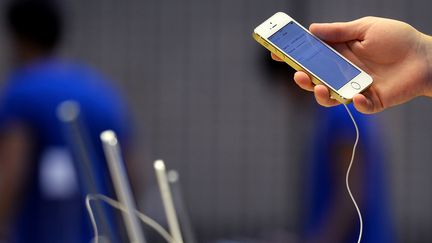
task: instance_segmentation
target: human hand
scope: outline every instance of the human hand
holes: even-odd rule
[[[353,98],[353,103],[357,110],[363,113],[375,113],[396,105],[404,103],[418,96],[432,96],[432,37],[425,35],[406,23],[390,19],[374,17],[366,17],[349,22],[318,24],[312,24],[309,29],[316,36],[328,43],[344,56],[373,77],[373,84],[361,94],[356,94]],[[323,85],[314,85],[308,75],[300,71],[295,73],[294,80],[303,89],[314,92],[317,102],[324,106],[330,106],[339,105],[338,101],[331,99],[329,89]],[[282,60],[272,54],[272,58],[278,61]]]

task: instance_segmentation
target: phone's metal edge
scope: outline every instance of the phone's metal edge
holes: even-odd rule
[[[316,85],[320,84],[325,85],[329,89],[331,97],[332,97],[341,103],[345,104],[349,104],[352,100],[351,99],[347,99],[343,97],[336,92],[330,87],[319,79],[314,75],[308,71],[306,70],[299,64],[294,60],[292,59],[287,55],[286,55],[271,43],[269,42],[254,31],[252,35],[255,40],[260,44],[285,62],[297,71],[301,71],[305,72],[312,78],[312,82]]]
[[[341,103],[348,104],[352,101],[351,99],[347,99],[341,96],[316,77],[313,74],[306,70],[294,60],[280,51],[272,44],[263,38],[258,34],[254,32],[253,32],[252,36],[257,42],[281,59],[297,71],[301,71],[305,72],[312,78],[312,82],[316,85],[320,84],[324,85],[329,88],[330,94],[330,95]]]

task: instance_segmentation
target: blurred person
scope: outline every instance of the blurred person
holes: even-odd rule
[[[413,98],[421,96],[432,97],[432,37],[420,32],[408,24],[400,21],[390,19],[374,17],[366,17],[348,22],[313,24],[308,28],[313,34],[331,45],[344,56],[372,76],[374,82],[366,91],[353,97],[354,106],[360,112],[369,114],[379,112],[387,108],[407,102]],[[338,105],[337,101],[330,98],[329,91],[324,85],[314,85],[306,73],[300,71],[294,74],[295,82],[303,89],[314,92],[317,102],[326,107]],[[280,61],[276,56],[272,54],[273,59]]]
[[[355,131],[354,126],[344,107],[338,106],[330,109],[319,108],[315,115],[317,122],[313,134],[313,139],[308,160],[310,164],[306,165],[305,188],[306,195],[304,205],[305,216],[304,229],[304,238],[302,242],[311,243],[357,243],[359,231],[359,225],[357,213],[346,189],[345,178],[355,139]],[[394,237],[385,169],[385,155],[378,124],[374,117],[365,116],[353,109],[353,115],[359,127],[360,133],[360,139],[350,177],[350,186],[362,213],[364,224],[362,242],[369,243],[396,243]]]
[[[102,193],[110,194],[109,175],[98,136],[103,130],[112,129],[117,133],[121,145],[127,148],[130,140],[128,112],[124,101],[113,87],[109,83],[107,79],[95,71],[81,64],[68,62],[56,56],[56,51],[64,32],[64,24],[59,7],[50,1],[25,0],[10,2],[5,11],[5,22],[9,34],[13,59],[13,68],[7,80],[0,102],[0,237],[4,242],[91,242],[92,233],[84,202],[84,191],[77,178],[72,157],[64,137],[62,127],[56,116],[57,105],[66,100],[74,100],[79,103],[91,143],[95,146],[96,159],[92,162],[104,186]]]
[[[351,156],[356,133],[353,124],[344,107],[339,106],[326,109],[315,106],[304,92],[297,92],[290,77],[295,71],[283,63],[269,62],[265,61],[264,69],[271,78],[272,83],[287,98],[287,102],[301,104],[293,107],[296,116],[292,118],[294,123],[299,122],[304,123],[304,119],[313,119],[313,130],[306,125],[298,129],[305,129],[301,133],[311,130],[309,139],[306,139],[307,145],[304,150],[305,172],[301,190],[304,191],[301,226],[297,235],[287,234],[281,242],[328,243],[353,243],[357,242],[359,226],[357,213],[346,189],[345,178]],[[392,243],[397,242],[393,236],[394,234],[388,194],[385,167],[386,160],[385,149],[381,140],[382,134],[377,120],[373,117],[364,115],[353,109],[353,115],[357,122],[361,133],[359,143],[350,177],[350,183],[353,194],[359,204],[363,216],[364,224],[363,242],[372,243]],[[260,60],[266,60],[259,55]]]

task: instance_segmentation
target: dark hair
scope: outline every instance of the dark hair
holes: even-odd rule
[[[60,40],[62,34],[63,22],[58,6],[51,1],[45,0],[14,0],[9,3],[6,10],[6,21],[7,27],[15,37],[25,40],[38,47],[48,50],[54,49]]]

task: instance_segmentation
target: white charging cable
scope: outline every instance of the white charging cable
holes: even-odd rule
[[[117,201],[111,198],[101,194],[88,194],[86,197],[86,206],[91,222],[93,229],[94,237],[93,239],[94,243],[99,243],[99,234],[97,225],[95,217],[91,206],[91,202],[97,200],[101,200],[115,208],[120,210],[124,213],[128,213],[127,209],[124,205]],[[159,234],[169,243],[175,243],[175,241],[171,235],[160,225],[154,220],[135,209],[134,212],[142,222],[155,230]]]
[[[347,106],[347,105],[343,104],[349,115],[354,125],[356,132],[356,137],[352,152],[351,158],[346,174],[346,187],[350,197],[357,211],[358,216],[360,225],[359,234],[358,238],[357,243],[360,243],[362,238],[363,228],[363,221],[361,212],[357,203],[351,191],[349,184],[349,178],[352,165],[354,160],[355,154],[359,139],[359,131],[358,126],[350,110]]]
[[[359,232],[357,243],[361,242],[363,231],[363,221],[361,212],[357,203],[351,191],[349,183],[349,178],[355,155],[355,154],[359,139],[359,131],[358,126],[351,112],[347,106],[343,104],[349,115],[354,125],[356,132],[356,137],[355,142],[353,147],[350,162],[346,174],[346,187],[350,197],[356,209],[358,215],[360,227]],[[100,200],[105,202],[113,207],[119,209],[125,213],[129,213],[128,212],[125,206],[119,202],[113,199],[101,194],[88,194],[86,197],[86,207],[92,224],[94,235],[94,242],[98,243],[99,239],[99,235],[97,226],[96,222],[91,205],[91,201]],[[134,212],[139,218],[142,222],[146,224],[152,228],[162,236],[167,242],[171,243],[175,243],[175,241],[169,233],[160,225],[154,220],[135,209]]]

